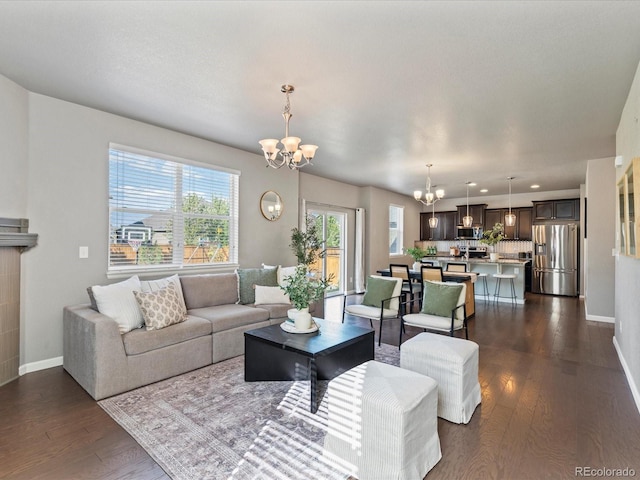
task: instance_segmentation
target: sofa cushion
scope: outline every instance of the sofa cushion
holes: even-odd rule
[[[234,273],[223,273],[219,274],[189,275],[180,277],[186,307],[188,310],[213,306],[229,304],[235,304],[238,300],[238,276]]]
[[[204,319],[188,315],[186,321],[162,329],[149,331],[142,329],[134,330],[122,336],[126,355],[136,355],[172,345],[177,344],[202,336],[210,335],[212,331],[211,322]]]
[[[269,312],[265,309],[236,304],[228,304],[204,308],[192,309],[187,312],[191,315],[196,316],[206,319],[211,322],[213,333],[232,329],[237,327],[249,325],[263,321],[269,320]]]
[[[290,300],[288,295],[279,287],[256,285],[255,288],[255,305],[272,304],[290,304]]]
[[[134,329],[142,327],[144,322],[141,311],[135,298],[133,292],[141,290],[140,280],[137,276],[133,276],[124,281],[104,286],[92,286],[91,290],[96,301],[99,312],[113,319],[118,325],[120,333],[126,333]]]
[[[171,325],[183,322],[186,318],[186,309],[181,295],[179,295],[175,283],[170,282],[163,288],[149,292],[142,292],[134,291],[134,295],[141,309],[147,330],[156,330],[165,328]]]
[[[290,304],[261,304],[256,306],[269,312],[269,318],[273,320],[274,319],[286,319],[288,310],[295,308]]]
[[[255,303],[255,285],[270,286],[278,286],[277,277],[277,268],[254,268],[250,269],[237,269],[238,279],[238,291],[239,303],[245,305]]]

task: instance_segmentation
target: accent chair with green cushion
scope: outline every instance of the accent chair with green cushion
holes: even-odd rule
[[[411,313],[402,315],[399,344],[402,344],[402,334],[406,325],[422,328],[426,331],[430,330],[446,332],[453,336],[454,331],[464,329],[467,340],[468,338],[465,303],[466,291],[465,283],[441,282],[425,281],[423,285],[423,299],[422,308],[419,313]]]
[[[371,327],[373,328],[373,320],[380,320],[379,346],[381,343],[381,333],[383,320],[398,317],[400,305],[400,299],[402,287],[402,279],[374,275],[370,275],[367,280],[367,284],[363,299],[360,304],[353,304],[347,305],[347,298],[359,294],[345,295],[343,307],[343,324],[346,314],[358,317],[369,319]]]

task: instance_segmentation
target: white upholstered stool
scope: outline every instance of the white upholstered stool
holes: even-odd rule
[[[511,296],[502,298],[510,298],[513,305],[517,304],[516,303],[516,295],[514,283],[514,280],[517,276],[513,274],[494,274],[493,276],[496,280],[496,286],[494,294],[494,299],[496,302],[501,298],[500,293],[501,284],[502,280],[509,280],[510,284],[510,290]]]
[[[479,347],[476,343],[468,340],[432,333],[421,333],[402,344],[400,364],[402,368],[411,370],[433,378],[438,384],[438,416],[454,423],[465,423],[469,422],[477,405],[481,403],[481,392],[478,376]]]
[[[442,457],[437,429],[437,386],[435,380],[418,373],[375,361],[369,361],[351,369],[330,381],[328,387],[328,430],[324,443],[325,455],[329,461],[338,462],[360,480],[377,479],[422,479]]]

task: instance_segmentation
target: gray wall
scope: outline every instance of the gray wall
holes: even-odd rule
[[[637,405],[640,411],[640,323],[638,319],[640,310],[640,298],[638,286],[640,282],[640,259],[620,255],[616,258],[615,267],[615,343]],[[623,166],[616,170],[616,183],[624,173],[634,157],[640,157],[640,125],[637,120],[640,116],[640,65],[639,65],[624,108],[616,136],[616,155],[623,155]],[[618,245],[620,240],[616,239]]]
[[[28,150],[27,146],[28,124],[28,91],[0,75],[0,133],[0,217],[17,218],[25,218],[27,214],[27,160]]]
[[[587,216],[587,237],[584,241],[584,251],[585,311],[587,320],[614,321],[615,313],[614,301],[615,295],[615,286],[612,280],[615,276],[615,262],[611,250],[615,248],[616,214],[616,197],[615,180],[616,172],[613,158],[588,161],[586,180]]]
[[[290,264],[294,258],[287,247],[273,249],[274,245],[288,246],[291,227],[297,226],[298,172],[267,169],[261,156],[241,151],[193,137],[37,94],[27,93],[3,82],[0,86],[0,92],[17,105],[12,110],[28,109],[28,136],[4,136],[12,151],[28,151],[27,161],[12,163],[10,167],[16,180],[28,185],[26,199],[7,213],[29,217],[32,231],[39,234],[38,245],[24,254],[22,260],[23,281],[21,323],[21,358],[22,372],[59,363],[62,352],[62,306],[87,301],[86,286],[117,281],[106,277],[108,238],[108,144],[113,142],[240,170],[240,231],[239,262],[241,267],[259,266],[262,262],[273,264]],[[282,218],[276,222],[268,222],[259,212],[259,199],[263,192],[271,189],[281,193],[285,207]],[[89,246],[89,259],[78,259],[78,246]]]

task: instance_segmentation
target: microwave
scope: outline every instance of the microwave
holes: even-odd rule
[[[477,240],[481,238],[483,232],[481,227],[467,227],[457,226],[457,235],[456,239],[467,240]]]

